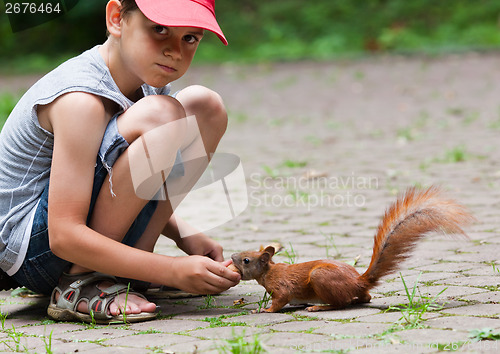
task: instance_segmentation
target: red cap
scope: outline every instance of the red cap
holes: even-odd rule
[[[215,13],[215,0],[136,0],[137,5],[144,15],[150,20],[163,26],[180,27],[193,27],[205,29],[215,33],[226,46],[228,43],[216,20]]]

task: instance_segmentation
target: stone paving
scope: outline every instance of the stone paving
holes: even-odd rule
[[[465,204],[478,220],[468,231],[471,240],[459,240],[433,234],[419,244],[413,256],[402,265],[401,272],[388,277],[372,293],[372,303],[338,311],[309,313],[301,307],[287,307],[276,314],[252,314],[264,297],[264,289],[253,281],[242,283],[219,296],[179,299],[154,298],[162,310],[158,320],[138,324],[101,326],[76,323],[55,323],[46,317],[47,298],[13,297],[9,291],[0,294],[1,313],[7,315],[0,338],[0,350],[9,351],[72,353],[77,352],[108,353],[199,353],[222,352],[234,342],[260,343],[269,353],[310,352],[337,352],[372,353],[452,351],[482,353],[499,353],[500,341],[475,341],[469,336],[472,330],[500,332],[500,215],[500,153],[498,136],[500,132],[500,54],[465,54],[437,58],[411,57],[379,57],[353,61],[288,63],[245,66],[195,67],[174,89],[193,83],[205,84],[222,94],[229,110],[230,125],[218,151],[234,153],[240,157],[246,176],[249,206],[237,218],[208,232],[224,246],[226,256],[274,241],[281,242],[289,253],[275,257],[275,261],[304,261],[329,257],[352,263],[357,259],[356,269],[363,272],[370,260],[373,234],[386,207],[406,186],[440,184],[447,194]],[[409,303],[401,275],[411,292],[416,281],[419,290],[413,301],[423,305],[413,313],[389,308]],[[1,78],[0,90],[31,84],[31,78]],[[156,252],[181,255],[171,242],[161,239]]]

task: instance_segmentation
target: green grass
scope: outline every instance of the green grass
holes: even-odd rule
[[[219,346],[215,349],[220,353],[245,354],[251,354],[268,353],[258,334],[253,335],[249,341],[245,335],[245,330],[240,334],[236,334],[234,329],[232,333],[232,338],[224,340],[226,341]]]
[[[4,93],[0,93],[0,129],[2,128],[7,118],[17,103],[20,97],[20,95],[16,95],[9,92],[2,92]]]
[[[474,0],[452,1],[419,0],[405,1],[398,0],[342,1],[320,0],[306,2],[299,0],[270,0],[263,2],[218,0],[216,8],[218,20],[229,42],[229,47],[223,46],[215,35],[209,32],[205,35],[195,58],[195,64],[228,62],[245,63],[306,59],[323,60],[358,57],[371,53],[426,53],[430,55],[475,50],[498,50],[500,46],[500,33],[498,26],[499,1],[493,0]],[[24,31],[13,33],[6,15],[4,5],[0,1],[0,70],[5,73],[46,72],[67,58],[104,41],[105,37],[104,11],[100,2],[92,1],[80,1],[75,9],[57,19]],[[357,73],[357,79],[363,79],[363,73]]]
[[[493,328],[483,328],[481,329],[475,329],[470,331],[469,334],[469,339],[470,337],[472,342],[476,342],[484,340],[500,340],[500,331],[492,329]]]
[[[202,321],[207,322],[210,324],[210,328],[228,327],[241,326],[246,326],[248,325],[244,322],[227,322],[222,320],[227,319],[235,316],[220,315],[222,316],[216,317],[207,317]]]
[[[420,273],[411,291],[408,287],[401,273],[400,276],[404,286],[408,304],[401,304],[397,306],[393,306],[389,307],[389,310],[401,311],[402,316],[397,323],[405,328],[420,328],[424,320],[423,316],[429,311],[442,309],[444,307],[436,302],[437,298],[448,288],[445,288],[432,298],[431,297],[423,296],[418,288],[418,283],[422,273]],[[418,298],[417,295],[417,290],[418,292]]]
[[[295,264],[297,260],[297,254],[294,249],[292,244],[291,242],[289,243],[290,249],[291,250],[289,250],[285,248],[281,251],[277,253],[280,255],[284,255],[287,259],[288,260],[283,263],[291,264]]]

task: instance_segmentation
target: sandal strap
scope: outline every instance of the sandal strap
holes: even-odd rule
[[[104,290],[99,290],[99,294],[94,295],[89,301],[88,304],[89,312],[92,311],[95,318],[100,320],[114,318],[108,312],[110,304],[113,302],[118,295],[128,292],[129,295],[135,295],[145,299],[143,295],[135,292],[128,287],[128,286],[124,284],[119,283],[113,285],[109,287]]]
[[[55,294],[59,292],[59,297],[55,305],[61,309],[66,309],[76,311],[79,304],[83,301],[87,303],[88,310],[93,312],[94,318],[102,320],[113,318],[108,313],[109,306],[117,295],[127,292],[145,298],[142,294],[137,293],[133,291],[126,285],[122,283],[117,283],[117,278],[102,273],[94,272],[89,273],[71,274],[64,273],[61,277],[58,285],[54,290],[52,294],[52,301],[55,302]],[[114,284],[105,289],[101,289],[97,286],[104,281],[110,281]]]

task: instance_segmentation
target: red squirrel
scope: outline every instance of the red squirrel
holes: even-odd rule
[[[433,186],[423,191],[411,187],[387,209],[378,227],[374,240],[373,254],[368,268],[361,276],[353,266],[342,262],[325,259],[295,264],[273,263],[272,258],[276,250],[272,245],[260,251],[249,251],[238,253],[232,255],[233,264],[242,276],[242,280],[256,279],[272,297],[272,304],[269,308],[261,310],[267,312],[277,312],[292,300],[308,303],[320,303],[324,305],[307,307],[307,311],[315,311],[341,309],[353,304],[366,303],[371,300],[370,290],[379,283],[380,278],[395,271],[400,263],[410,254],[418,240],[430,232],[440,231],[446,234],[459,234],[469,238],[461,228],[473,222],[474,218],[464,207],[451,200],[442,197],[439,188]]]

